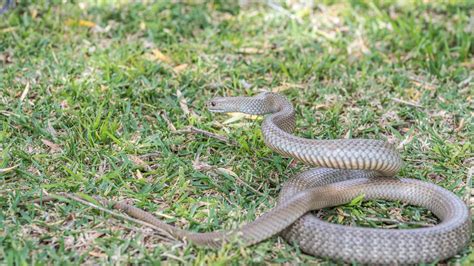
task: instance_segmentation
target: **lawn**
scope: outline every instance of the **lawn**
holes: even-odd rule
[[[216,95],[253,95],[262,90],[278,91],[290,99],[297,109],[297,135],[316,139],[367,138],[388,140],[399,150],[406,164],[398,176],[427,180],[450,190],[471,204],[469,169],[474,167],[473,123],[474,103],[474,3],[467,1],[328,1],[306,6],[303,1],[266,2],[213,0],[205,3],[190,1],[145,1],[131,4],[124,1],[32,1],[20,1],[15,8],[0,16],[0,253],[1,264],[39,264],[49,260],[50,264],[145,263],[157,262],[206,264],[291,263],[327,263],[332,261],[303,254],[298,248],[277,237],[247,248],[228,245],[216,251],[173,240],[164,241],[150,229],[112,216],[74,201],[20,205],[25,201],[50,193],[73,192],[127,201],[179,227],[201,232],[234,228],[254,219],[274,207],[283,181],[309,167],[273,152],[263,144],[260,131],[261,118],[212,114],[205,109],[205,101]],[[316,214],[335,223],[393,228],[427,226],[437,223],[436,218],[425,209],[400,203],[375,200],[321,210]],[[474,259],[471,246],[448,262],[467,264]]]

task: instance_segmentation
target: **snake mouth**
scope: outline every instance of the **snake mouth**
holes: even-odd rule
[[[216,100],[211,100],[206,103],[207,108],[210,112],[219,113],[225,112],[225,110],[220,106]]]
[[[224,113],[225,111],[221,109],[209,109],[210,112],[215,113]]]

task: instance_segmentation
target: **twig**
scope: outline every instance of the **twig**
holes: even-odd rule
[[[261,196],[266,197],[268,196],[266,195],[254,188],[249,184],[243,180],[236,174],[232,172],[233,173],[231,173],[224,168],[215,168],[215,172],[216,171],[221,174],[227,174],[235,178],[236,179],[238,183],[242,184],[248,188],[255,193]]]
[[[161,116],[165,121],[167,124],[167,125],[171,132],[176,132],[176,129],[172,122],[170,120],[166,112],[161,112]]]
[[[255,193],[260,195],[261,196],[267,197],[268,196],[264,194],[258,190],[254,188],[243,180],[234,172],[225,168],[216,167],[208,164],[199,160],[199,156],[198,154],[193,162],[193,168],[198,171],[211,171],[216,174],[224,175],[228,175],[236,179],[238,183],[244,185],[254,192]]]
[[[224,142],[234,145],[237,145],[237,143],[224,136],[219,135],[202,129],[197,128],[193,126],[188,126],[183,129],[175,131],[177,133],[196,134],[201,134],[211,138],[217,139]]]
[[[362,218],[356,218],[359,220],[363,220],[375,222],[380,222],[397,225],[401,224],[414,225],[422,226],[427,227],[432,227],[435,225],[433,224],[419,222],[403,221],[396,219],[385,218],[379,217],[366,217]],[[353,216],[343,213],[338,213],[338,215],[341,215],[345,217],[353,218]]]
[[[432,227],[435,225],[433,224],[425,223],[421,222],[403,221],[397,219],[393,219],[377,217],[366,217],[365,220],[376,222],[382,222],[392,224],[400,224],[415,225],[427,227]]]
[[[410,106],[419,108],[423,108],[423,106],[419,104],[403,100],[396,98],[391,98],[391,100],[393,100],[395,102],[403,104]]]
[[[178,88],[176,91],[176,93],[179,103],[180,107],[185,115],[190,115],[191,113],[187,104],[187,100],[186,99],[182,93]]]
[[[153,153],[141,154],[143,155],[138,155],[139,158],[144,159],[149,159],[151,158],[160,156],[162,154],[159,152],[151,152]]]
[[[143,221],[138,219],[133,218],[129,216],[114,212],[106,208],[97,205],[69,193],[60,193],[57,195],[53,194],[49,194],[44,197],[35,199],[29,202],[34,203],[40,203],[61,200],[62,197],[67,198],[72,200],[83,204],[92,208],[102,211],[115,217],[123,220],[127,220],[134,223],[151,228],[157,231],[161,234],[159,237],[160,239],[168,241],[174,239],[170,234],[161,228],[149,223]],[[98,200],[103,200],[101,199],[97,197]]]
[[[0,174],[9,172],[13,170],[19,166],[19,164],[9,167],[5,168],[0,168]]]
[[[23,101],[26,97],[29,91],[30,87],[30,83],[28,82],[25,87],[25,88],[22,93],[20,97],[20,102],[24,102]]]

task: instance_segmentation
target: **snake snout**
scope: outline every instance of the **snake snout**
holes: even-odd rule
[[[219,98],[215,98],[210,100],[209,100],[206,104],[208,110],[212,112],[224,112],[225,110],[221,103]]]

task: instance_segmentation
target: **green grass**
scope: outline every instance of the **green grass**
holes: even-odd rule
[[[330,261],[305,255],[278,237],[248,248],[225,247],[216,251],[177,242],[162,242],[148,229],[117,220],[108,215],[74,202],[38,205],[18,206],[22,202],[47,192],[78,192],[120,200],[124,199],[180,227],[201,232],[233,228],[252,220],[274,207],[282,182],[306,167],[267,149],[261,138],[259,121],[244,119],[228,124],[222,124],[229,117],[207,113],[204,102],[215,95],[253,95],[261,89],[280,89],[297,108],[297,134],[309,138],[327,139],[348,137],[384,139],[398,146],[406,165],[399,175],[433,182],[469,200],[471,186],[466,174],[473,163],[474,61],[474,6],[467,1],[376,1],[324,2],[313,7],[281,4],[282,10],[263,4],[236,5],[231,1],[215,1],[205,4],[170,1],[142,4],[111,4],[106,1],[65,4],[60,1],[20,1],[16,8],[0,17],[0,168],[17,167],[0,175],[0,259],[7,264],[40,264],[47,260],[52,264],[184,262],[199,264],[298,263],[324,263]],[[395,202],[369,201],[320,211],[319,215],[330,221],[354,225],[404,228],[436,223],[434,217],[424,209]],[[180,130],[192,126],[228,137],[236,146],[198,134],[184,134]],[[470,247],[448,262],[468,264],[473,259]],[[191,113],[186,113],[177,96],[178,89],[182,94]],[[383,219],[409,221],[416,223],[388,223]],[[414,103],[419,107],[401,103],[396,99]],[[179,130],[174,133],[166,118]]]

